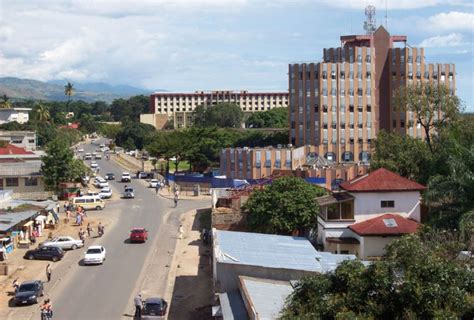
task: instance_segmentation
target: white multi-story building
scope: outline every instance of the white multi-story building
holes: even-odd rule
[[[2,124],[15,121],[19,123],[25,123],[29,121],[29,112],[33,109],[29,108],[7,108],[5,109],[0,109],[0,124]]]
[[[36,150],[37,146],[37,137],[36,132],[30,131],[0,131],[0,141],[4,141],[8,143],[17,147],[24,148],[29,151]]]
[[[255,112],[266,111],[275,108],[288,106],[288,92],[259,92],[237,91],[197,91],[194,93],[155,93],[150,96],[150,110],[151,114],[143,114],[139,117],[141,122],[153,125],[158,129],[164,128],[169,120],[172,123],[174,128],[183,128],[189,126],[193,120],[193,112],[197,106],[201,105],[206,106],[210,106],[226,102],[238,104],[243,112],[247,114]]]

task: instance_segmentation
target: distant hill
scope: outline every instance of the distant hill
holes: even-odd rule
[[[35,80],[14,78],[15,77],[4,77],[0,79],[0,95],[5,94],[13,99],[55,100],[60,101],[64,101],[68,99],[64,94],[64,85],[68,82],[65,80],[56,80],[45,82]],[[70,98],[73,100],[83,100],[88,102],[101,101],[105,101],[109,103],[118,98],[128,98],[128,97],[142,94],[147,95],[151,93],[150,90],[124,85],[111,85],[104,83],[73,83],[75,90],[74,95]]]

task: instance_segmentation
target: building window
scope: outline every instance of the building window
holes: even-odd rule
[[[343,71],[340,72],[340,77],[341,79],[345,79],[345,72]]]
[[[405,127],[405,122],[406,121],[402,120],[400,122],[400,127],[403,128]]]
[[[326,153],[325,158],[329,161],[335,161],[335,157],[336,159],[335,153],[331,152],[327,152],[329,153]]]
[[[337,72],[333,71],[331,73],[331,79],[335,80],[336,78],[336,73]]]
[[[366,106],[367,112],[371,112],[371,105],[368,105]]]
[[[352,152],[348,151],[347,151],[343,153],[342,161],[347,162],[353,161],[353,156]]]
[[[32,177],[30,178],[25,178],[25,186],[37,186],[38,184],[38,178],[34,178]]]
[[[18,187],[19,185],[19,179],[17,178],[7,178],[5,179],[6,181],[6,187]]]
[[[394,205],[394,201],[392,200],[382,200],[381,203],[381,208],[392,208],[396,207]]]
[[[261,151],[256,151],[256,168],[260,168],[261,166]]]
[[[371,63],[371,57],[368,53],[366,56],[366,61],[367,63]]]
[[[323,79],[327,79],[327,71],[323,71],[322,73],[322,77]]]

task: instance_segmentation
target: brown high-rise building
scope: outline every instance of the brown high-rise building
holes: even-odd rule
[[[341,162],[366,162],[370,160],[371,143],[381,129],[392,130],[422,138],[423,133],[412,112],[399,112],[395,110],[392,100],[395,90],[401,86],[409,86],[429,82],[443,84],[449,87],[454,94],[455,89],[455,64],[425,64],[424,48],[415,48],[408,46],[406,36],[391,36],[383,27],[379,27],[372,35],[353,35],[340,37],[341,47],[324,49],[322,62],[295,64],[289,65],[289,86],[290,96],[289,105],[290,141],[294,146],[312,145],[316,146],[318,155],[332,161]]]

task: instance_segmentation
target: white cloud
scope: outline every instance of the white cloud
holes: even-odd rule
[[[382,12],[386,8],[390,10],[403,10],[420,8],[431,7],[441,5],[448,5],[451,3],[459,3],[464,1],[430,0],[326,0],[323,1],[326,5],[340,8],[363,9],[369,5],[375,6],[377,11]]]
[[[444,31],[461,31],[474,32],[474,14],[465,12],[452,11],[450,12],[437,14],[428,18],[425,27],[427,30]]]
[[[440,36],[436,36],[425,39],[418,45],[421,47],[426,47],[424,48],[433,47],[453,47],[465,45],[467,44],[463,41],[463,37],[461,34],[457,33],[451,33],[451,34]]]

